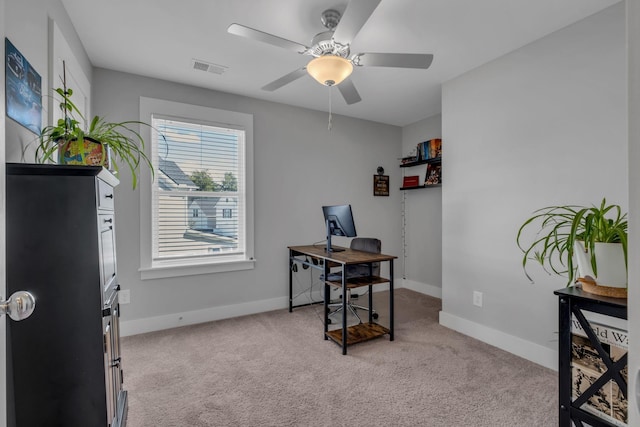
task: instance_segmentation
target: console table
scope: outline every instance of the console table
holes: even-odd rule
[[[341,281],[325,281],[324,288],[324,340],[331,340],[342,346],[342,354],[347,355],[347,346],[353,344],[389,334],[390,341],[394,341],[394,311],[393,262],[396,256],[360,251],[347,248],[337,248],[343,251],[326,253],[325,246],[306,245],[308,246],[289,246],[289,311],[293,311],[293,294],[292,273],[294,263],[300,263],[309,267],[324,270],[324,278],[328,278],[332,267],[341,267]],[[341,287],[343,296],[347,294],[347,289],[365,286],[369,286],[369,307],[372,308],[372,286],[383,283],[389,283],[389,329],[373,321],[372,312],[369,311],[369,322],[347,327],[347,299],[342,297],[342,329],[328,331],[329,319],[329,312],[330,286]],[[371,264],[379,262],[389,262],[389,278],[371,276],[347,279],[345,275],[346,266],[356,264]],[[322,260],[322,265],[308,262],[299,258],[301,256],[309,257],[318,260]]]
[[[614,380],[624,397],[628,399],[627,388],[627,383],[622,374],[627,365],[627,354],[614,362],[602,345],[601,341],[594,332],[590,323],[584,316],[583,311],[591,312],[621,319],[627,319],[627,300],[600,296],[585,292],[579,287],[569,287],[555,291],[554,294],[559,296],[559,427],[570,427],[573,421],[575,426],[580,427],[587,425],[595,427],[608,427],[617,425],[581,409],[583,404],[608,382]],[[596,350],[606,369],[595,382],[576,399],[572,401],[572,314],[583,329],[591,346]]]

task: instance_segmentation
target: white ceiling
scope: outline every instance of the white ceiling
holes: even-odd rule
[[[273,92],[261,91],[262,86],[306,64],[312,58],[270,45],[228,34],[227,27],[232,23],[238,23],[309,46],[312,37],[325,29],[320,22],[321,11],[330,8],[344,11],[347,0],[62,0],[94,66],[136,74],[328,112],[330,90],[306,76]],[[441,83],[618,2],[614,0],[383,0],[351,44],[351,52],[433,53],[434,61],[428,70],[370,67],[356,67],[351,78],[362,98],[360,103],[346,105],[336,88],[332,89],[332,113],[401,126],[409,124],[441,112]],[[194,59],[229,67],[223,75],[194,70],[191,65]]]

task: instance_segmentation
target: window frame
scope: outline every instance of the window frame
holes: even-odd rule
[[[140,175],[140,267],[139,271],[143,280],[254,269],[254,192],[253,149],[253,115],[207,107],[152,98],[140,97],[140,121],[150,124],[153,116],[228,128],[242,129],[245,133],[245,189],[246,221],[245,225],[246,239],[244,256],[234,255],[229,256],[219,255],[215,257],[194,257],[189,259],[153,261],[153,257],[152,236],[153,238],[152,185],[151,172],[146,168],[142,168]],[[140,128],[141,135],[145,141],[145,152],[150,158],[153,150],[152,131],[147,125]]]

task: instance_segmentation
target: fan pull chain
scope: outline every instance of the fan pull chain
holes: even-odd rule
[[[329,115],[328,126],[328,130],[331,131],[332,127],[332,109],[331,111],[332,103],[332,86],[329,86]]]

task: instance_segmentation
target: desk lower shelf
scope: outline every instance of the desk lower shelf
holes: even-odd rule
[[[361,323],[347,328],[347,340],[346,344],[349,345],[373,339],[390,333],[389,329],[376,323]],[[326,332],[326,336],[337,344],[342,345],[342,329],[338,329]]]
[[[352,278],[347,279],[347,288],[351,289],[359,287],[380,284],[389,282],[389,279],[377,276],[365,276]],[[341,281],[326,281],[326,283],[332,286],[337,287],[342,287]]]

